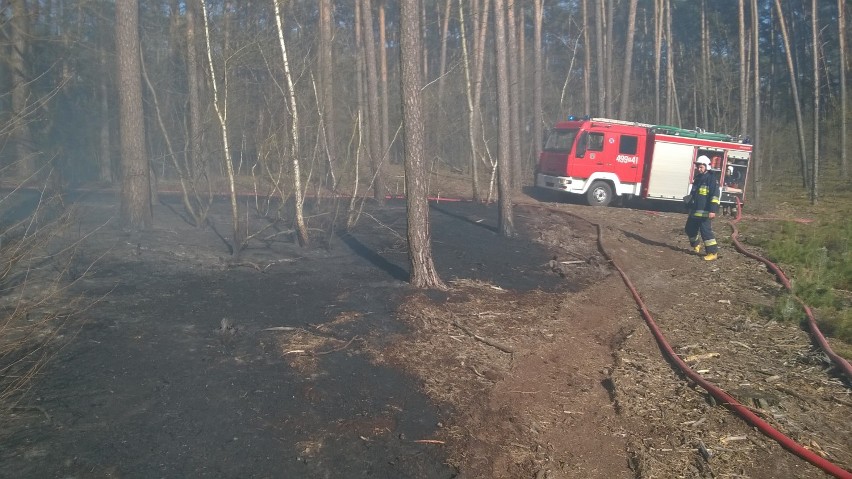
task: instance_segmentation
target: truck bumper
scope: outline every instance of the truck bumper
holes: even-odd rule
[[[569,177],[561,177],[548,175],[539,173],[536,178],[536,186],[539,187],[559,191],[570,192],[572,189],[572,179]]]

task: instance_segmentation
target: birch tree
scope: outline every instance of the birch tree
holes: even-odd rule
[[[228,104],[227,100],[228,86],[227,64],[223,69],[222,81],[223,85],[223,94],[220,99],[219,81],[217,78],[215,65],[213,61],[213,52],[210,39],[208,14],[205,0],[199,0],[202,7],[202,20],[207,57],[208,73],[213,94],[213,106],[218,119],[222,137],[224,164],[227,175],[232,221],[231,255],[235,258],[239,257],[242,249],[244,236],[241,231],[234,170],[228,135]]]
[[[287,88],[285,92],[289,103],[291,118],[290,125],[291,139],[290,152],[292,168],[292,175],[294,202],[294,219],[297,239],[300,245],[304,247],[309,246],[310,241],[303,212],[304,197],[301,184],[299,119],[295,88],[290,69],[280,11],[279,0],[273,0],[279,44],[282,56],[282,61]]]

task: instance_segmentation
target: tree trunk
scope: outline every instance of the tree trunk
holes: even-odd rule
[[[614,6],[615,0],[601,0],[601,12],[603,16],[604,29],[605,35],[603,40],[604,52],[605,92],[605,113],[607,117],[611,117],[614,113],[613,66],[613,40]]]
[[[705,129],[710,127],[709,103],[710,93],[710,81],[709,77],[711,69],[710,62],[709,34],[706,15],[706,2],[702,0],[700,8],[701,12],[701,84],[700,108],[701,110],[701,124]]]
[[[543,112],[542,87],[543,83],[542,72],[543,68],[542,55],[542,34],[543,12],[543,0],[534,0],[534,78],[533,92],[534,96],[533,105],[533,138],[532,142],[535,156],[542,150],[543,134]]]
[[[111,185],[113,181],[111,141],[111,126],[109,106],[109,86],[107,82],[110,76],[107,70],[107,54],[104,46],[99,49],[99,59],[101,71],[101,75],[98,81],[98,85],[100,94],[99,103],[100,124],[99,125],[99,156],[98,160],[99,168],[99,180],[103,183]]]
[[[666,102],[667,106],[666,123],[670,125],[674,124],[675,110],[676,110],[675,99],[674,56],[673,47],[674,43],[672,37],[672,29],[671,27],[672,21],[671,0],[665,0],[665,20],[666,54]],[[677,126],[681,126],[678,122]]]
[[[240,227],[240,221],[235,182],[235,175],[228,136],[227,99],[227,87],[224,92],[220,103],[219,90],[212,54],[213,50],[210,39],[208,15],[205,0],[199,0],[202,7],[202,15],[204,30],[204,35],[208,64],[208,72],[213,93],[213,106],[218,119],[222,137],[225,169],[227,174],[232,220],[232,257],[238,258],[244,246],[243,242],[244,236]],[[222,74],[227,79],[227,69]],[[223,81],[226,86],[229,82]]]
[[[25,0],[12,0],[12,17],[10,22],[11,40],[9,67],[12,85],[12,124],[18,175],[23,182],[36,172],[36,156],[33,145],[30,125],[33,106],[30,103],[31,92],[29,85],[28,70],[26,61],[29,57],[27,54],[29,31],[27,8]]]
[[[752,139],[753,149],[750,164],[751,175],[753,187],[753,199],[758,202],[760,198],[761,182],[761,172],[760,149],[761,143],[760,139],[761,123],[761,106],[760,73],[759,69],[760,61],[760,48],[756,47],[759,45],[759,13],[758,0],[751,0],[752,22],[752,42],[755,46],[755,53],[753,57],[754,67],[753,87],[754,95],[754,131]]]
[[[505,237],[511,237],[515,235],[513,220],[510,176],[511,172],[510,158],[511,152],[510,127],[509,82],[507,62],[507,51],[506,12],[503,0],[494,0],[495,22],[495,38],[497,73],[497,94],[499,131],[498,140],[499,147],[498,168],[498,232]]]
[[[507,63],[509,75],[510,128],[511,150],[509,158],[511,165],[511,174],[510,183],[513,189],[519,187],[521,179],[521,141],[520,110],[521,93],[519,87],[519,61],[517,35],[517,31],[515,23],[515,0],[506,0],[507,16],[506,20],[508,40]]]
[[[281,50],[284,73],[287,87],[286,92],[288,99],[291,116],[291,155],[293,182],[294,210],[294,217],[298,242],[303,247],[309,246],[310,241],[304,218],[303,209],[304,196],[302,190],[301,180],[300,157],[301,153],[300,144],[298,106],[296,99],[296,94],[289,63],[284,36],[284,31],[281,20],[279,0],[273,0],[279,44]]]
[[[126,227],[132,230],[150,229],[153,224],[149,170],[145,140],[145,128],[142,97],[140,55],[140,44],[138,30],[138,0],[116,0],[116,38],[117,82],[121,86],[119,95],[122,178],[121,217]]]
[[[779,25],[783,42],[793,99],[797,130],[800,155],[800,173],[802,176],[802,187],[808,187],[809,183],[807,167],[807,156],[805,144],[804,129],[802,114],[796,79],[797,75],[794,66],[789,37],[787,31],[786,23],[780,0],[775,0],[774,2],[777,12]]]
[[[598,86],[598,116],[608,116],[606,109],[607,102],[606,93],[607,95],[605,80],[606,65],[604,44],[605,38],[603,15],[604,8],[603,1],[596,2],[598,8],[595,9],[595,38],[597,55],[595,63],[596,77],[596,82]]]
[[[446,63],[448,40],[449,23],[451,4],[451,0],[445,0],[444,12],[442,20],[440,56],[439,70],[438,87],[438,106],[439,112],[443,110],[446,79]]]
[[[378,88],[378,80],[376,50],[373,28],[371,0],[363,0],[361,10],[363,29],[362,33],[363,39],[367,80],[367,97],[369,133],[369,156],[372,167],[374,200],[384,204],[386,193],[382,169],[385,154],[382,150],[381,139]]]
[[[202,82],[200,61],[198,57],[197,20],[197,6],[196,2],[191,1],[186,4],[185,15],[186,59],[188,102],[188,139],[187,144],[188,150],[185,155],[186,160],[184,170],[188,185],[183,185],[185,201],[185,206],[195,220],[197,226],[201,226],[205,223],[209,206],[212,202],[212,198],[208,167],[203,154],[203,138],[204,130],[202,117],[201,94]],[[201,199],[206,189],[206,199]],[[193,192],[191,197],[188,192]]]
[[[591,27],[588,12],[588,0],[582,0],[582,16],[584,64],[583,74],[584,92],[584,115],[592,115],[591,94],[591,58],[592,56],[589,31]],[[570,71],[567,73],[570,75]]]
[[[465,97],[467,101],[468,125],[468,140],[470,151],[470,167],[472,195],[473,201],[477,202],[481,201],[479,193],[478,166],[476,134],[473,98],[473,88],[471,74],[471,56],[468,49],[465,23],[464,4],[465,0],[459,0],[459,15],[460,39],[462,50],[462,58],[465,77]],[[478,29],[474,28],[474,35]]]
[[[820,39],[818,13],[818,0],[812,0],[811,3],[813,60],[813,80],[814,84],[813,101],[813,163],[811,176],[810,203],[815,206],[818,202],[819,194],[819,173],[820,153],[819,149],[820,133],[820,71],[819,67],[820,61]]]
[[[424,156],[424,128],[421,103],[421,92],[422,76],[419,68],[421,47],[418,17],[418,0],[402,0],[400,19],[400,41],[401,85],[404,133],[404,152],[407,216],[407,232],[409,255],[410,276],[409,281],[414,287],[423,288],[446,289],[435,268],[432,255],[426,180],[426,164]]]
[[[838,0],[838,28],[840,68],[840,97],[841,105],[840,109],[841,133],[841,156],[840,160],[841,176],[845,181],[849,178],[848,155],[848,130],[847,89],[846,78],[848,62],[846,56],[846,41],[845,8],[846,0]]]
[[[388,81],[387,45],[386,36],[386,0],[382,0],[379,6],[379,41],[381,108],[381,144],[384,158],[388,161],[389,149],[390,145],[389,140],[389,104]]]
[[[330,182],[332,190],[336,190],[335,168],[338,155],[335,124],[333,76],[333,37],[332,33],[333,17],[333,8],[330,0],[320,0],[320,45],[319,49],[320,77],[322,96],[322,103],[321,108],[325,150],[328,171],[327,177]]]
[[[661,73],[662,51],[662,42],[664,27],[664,0],[654,0],[655,10],[655,17],[654,58],[654,82],[655,86],[654,90],[655,96],[655,123],[660,123],[661,117]]]
[[[627,37],[625,47],[625,57],[623,73],[622,90],[621,106],[618,118],[628,120],[628,111],[630,99],[631,76],[633,51],[635,32],[635,24],[636,12],[638,0],[630,0],[629,6],[627,32]]]
[[[466,44],[463,39],[463,46],[465,58],[465,70],[467,85],[468,115],[469,116],[468,131],[471,154],[471,170],[472,196],[473,200],[478,202],[483,200],[479,180],[479,172],[478,167],[480,160],[479,136],[482,126],[480,103],[484,60],[484,47],[487,33],[489,6],[490,0],[483,0],[480,11],[473,11],[472,55],[468,59]],[[467,0],[459,0],[459,17],[463,36],[464,34],[464,15],[463,2]]]
[[[738,0],[738,33],[739,59],[740,73],[739,77],[740,83],[740,91],[739,95],[740,103],[740,132],[743,136],[748,132],[748,74],[747,70],[748,60],[746,56],[746,46],[747,34],[745,26],[745,0]]]

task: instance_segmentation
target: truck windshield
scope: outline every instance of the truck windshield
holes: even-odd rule
[[[578,131],[577,129],[555,129],[550,132],[543,150],[550,151],[569,151],[572,147]]]

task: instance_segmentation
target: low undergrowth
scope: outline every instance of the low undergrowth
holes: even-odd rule
[[[810,205],[805,194],[788,194],[776,202],[780,211],[786,210],[785,218],[778,221],[751,222],[744,225],[750,243],[763,249],[768,258],[780,266],[791,281],[793,293],[813,310],[820,328],[824,333],[846,343],[838,353],[852,358],[852,254],[849,247],[852,242],[852,191],[847,187],[838,187],[819,200],[818,205]],[[775,303],[774,317],[784,320],[801,320],[805,315],[795,298],[783,294]]]

